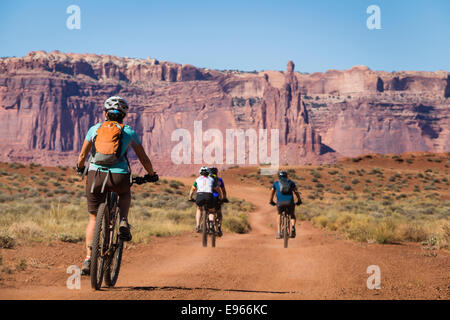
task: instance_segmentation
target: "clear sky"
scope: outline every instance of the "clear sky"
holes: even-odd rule
[[[199,67],[220,69],[259,70],[285,70],[287,61],[294,60],[297,71],[304,72],[324,71],[330,69],[347,69],[355,65],[366,65],[375,70],[393,71],[398,70],[450,70],[450,0],[275,0],[187,0],[183,1],[167,0],[106,0],[102,1],[84,0],[42,0],[38,1],[0,0],[0,56],[22,56],[31,51],[36,50],[107,54],[143,58],[150,57],[180,63],[189,63]],[[66,27],[67,7],[74,4],[81,8],[81,30],[70,30]],[[381,12],[381,30],[369,30],[365,24],[370,15],[365,11],[372,4],[379,5]]]

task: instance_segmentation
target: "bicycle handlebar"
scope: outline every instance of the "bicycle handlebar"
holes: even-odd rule
[[[132,180],[133,184],[135,183],[139,185],[150,182],[156,182],[159,180],[159,176],[155,173],[152,175],[150,175],[148,174],[143,177],[134,177]]]

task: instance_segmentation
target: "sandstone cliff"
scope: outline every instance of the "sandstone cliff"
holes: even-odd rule
[[[164,173],[177,174],[188,173],[199,165],[174,165],[169,157],[176,142],[171,141],[171,134],[175,129],[184,128],[193,133],[194,120],[202,120],[203,129],[216,128],[225,134],[226,129],[243,129],[254,128],[279,129],[280,145],[280,164],[293,164],[334,161],[338,156],[352,156],[367,152],[396,153],[411,151],[449,152],[450,138],[450,78],[448,72],[377,72],[360,66],[344,71],[330,71],[308,75],[296,72],[292,61],[285,72],[269,71],[258,73],[222,72],[150,59],[139,59],[87,54],[68,54],[57,52],[32,52],[22,58],[0,58],[0,161],[32,161],[50,164],[73,165],[88,128],[103,117],[101,107],[108,96],[117,94],[125,97],[133,107],[126,121],[136,129],[158,170]]]

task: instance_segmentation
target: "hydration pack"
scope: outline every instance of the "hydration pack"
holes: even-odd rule
[[[94,136],[93,150],[93,154],[92,163],[102,166],[108,166],[112,165],[121,161],[121,142],[124,125],[119,123],[115,121],[105,121],[97,130],[95,138]]]
[[[289,180],[279,180],[279,182],[280,192],[285,195],[288,195],[292,193],[291,186],[291,184]]]

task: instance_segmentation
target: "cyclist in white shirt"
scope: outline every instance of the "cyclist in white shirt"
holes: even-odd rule
[[[217,185],[217,181],[213,178],[209,176],[209,171],[208,167],[201,167],[199,171],[200,175],[195,181],[190,191],[189,196],[189,200],[193,202],[193,194],[196,190],[197,196],[195,201],[197,206],[196,219],[196,232],[200,232],[200,220],[202,207],[206,204],[208,209],[214,209],[214,203],[213,192],[215,191],[219,193],[219,198],[222,200],[223,196],[221,188]],[[211,220],[215,217],[211,214],[209,217],[209,221],[213,221]]]

